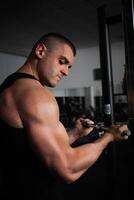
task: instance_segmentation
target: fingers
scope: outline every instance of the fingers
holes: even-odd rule
[[[129,139],[128,138],[131,134],[130,130],[129,130],[127,125],[120,125],[121,136],[125,139]]]
[[[86,119],[82,118],[78,118],[80,119],[77,119],[75,125],[75,129],[76,127],[78,131],[80,136],[84,136],[90,133],[93,129],[93,127],[91,127],[91,124],[94,124],[94,122],[87,118]]]
[[[125,125],[118,125],[121,132],[128,131],[128,126],[124,124]]]
[[[129,130],[127,125],[115,125],[113,126],[114,130],[113,132],[112,132],[114,136],[115,140],[127,140],[131,134],[130,130]]]
[[[130,137],[128,135],[124,135],[123,138],[125,140],[126,140]]]
[[[93,127],[94,122],[91,120],[87,118],[86,119],[82,118],[80,118],[80,121],[83,127],[88,128]]]
[[[131,134],[130,130],[126,131],[123,131],[121,135],[126,138],[128,138]]]

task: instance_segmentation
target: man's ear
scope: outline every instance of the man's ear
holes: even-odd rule
[[[36,48],[35,51],[36,56],[39,58],[43,58],[45,56],[47,48],[46,47],[43,43],[39,43]]]

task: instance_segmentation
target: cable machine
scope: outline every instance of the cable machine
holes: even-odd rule
[[[130,158],[134,153],[134,138],[133,134],[134,128],[134,75],[134,58],[133,54],[134,50],[134,7],[133,0],[122,0],[122,11],[121,15],[118,15],[107,18],[105,12],[106,7],[104,5],[98,8],[98,23],[99,39],[100,61],[101,68],[102,86],[103,104],[104,122],[105,126],[109,126],[115,122],[114,113],[114,103],[113,80],[112,66],[111,53],[111,49],[109,29],[109,25],[121,23],[123,24],[124,32],[125,59],[125,63],[127,67],[126,82],[126,87],[128,102],[129,117],[128,121],[129,127],[132,133],[131,139],[129,140],[128,145],[131,144],[131,153]],[[109,199],[114,200],[119,199],[119,197],[125,198],[125,195],[129,195],[129,187],[125,189],[128,190],[126,193],[119,194],[119,190],[122,188],[116,188],[118,187],[116,182],[117,174],[116,151],[116,144],[112,143],[107,147],[106,152],[107,174],[107,180],[109,187]],[[129,165],[127,165],[128,169],[129,171]],[[133,193],[133,190],[130,192]]]

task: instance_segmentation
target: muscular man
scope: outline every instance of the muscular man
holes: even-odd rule
[[[1,152],[2,184],[3,194],[3,199],[39,199],[56,199],[54,187],[57,186],[57,182],[63,182],[70,183],[76,181],[86,170],[92,166],[109,143],[115,140],[123,140],[127,139],[127,136],[123,136],[121,132],[129,130],[126,125],[120,127],[115,125],[111,127],[102,137],[91,143],[72,148],[71,144],[80,137],[86,135],[92,131],[92,128],[87,128],[81,125],[81,120],[77,121],[75,126],[68,134],[63,125],[59,120],[59,111],[57,103],[53,95],[47,87],[55,87],[64,76],[67,76],[72,65],[76,53],[74,45],[65,37],[51,32],[50,34],[44,35],[34,46],[24,65],[20,67],[17,71],[9,76],[3,83],[0,88],[0,124]],[[87,119],[89,123],[94,123],[88,119]]]

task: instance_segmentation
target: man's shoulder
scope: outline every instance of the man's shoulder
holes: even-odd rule
[[[48,90],[48,88],[44,87],[39,83],[35,81],[32,82],[27,80],[27,81],[24,82],[22,86],[21,82],[17,85],[15,89],[16,91],[17,98],[22,99],[24,100],[22,101],[29,100],[29,98],[31,102],[37,101],[41,102],[44,101],[48,101],[48,100],[50,101],[55,99],[55,98],[51,91]]]

